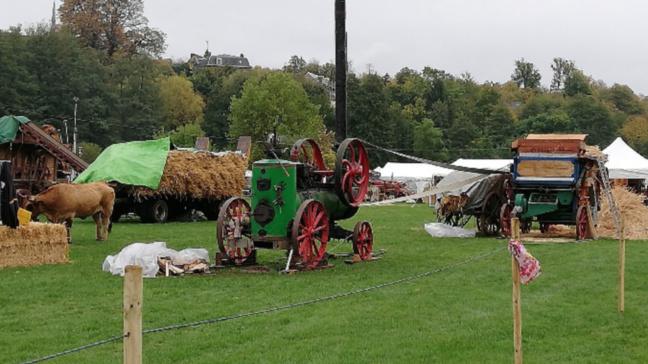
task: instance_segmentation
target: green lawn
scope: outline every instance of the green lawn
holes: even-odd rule
[[[408,283],[291,310],[143,337],[145,363],[298,363],[356,363],[409,362],[506,363],[512,361],[512,334],[510,257],[504,249],[490,257]],[[432,210],[423,205],[362,208],[355,219],[343,222],[348,228],[359,218],[373,222],[377,247],[388,251],[381,261],[348,266],[338,259],[333,269],[289,275],[269,274],[248,274],[230,270],[211,275],[145,279],[144,328],[148,328],[256,310],[363,287],[430,270],[504,246],[504,239],[433,239],[424,232],[422,224],[433,220]],[[642,242],[627,243],[626,314],[616,312],[616,242],[598,241],[580,244],[529,245],[530,250],[542,263],[544,273],[537,281],[522,289],[524,354],[527,363],[581,362],[586,363],[648,362],[648,265],[648,244]],[[94,226],[88,222],[75,223],[70,264],[0,270],[0,362],[16,363],[121,333],[122,279],[101,271],[102,259],[134,241],[166,241],[171,248],[208,247],[212,256],[215,244],[214,222],[149,225],[127,222],[115,225],[109,242],[94,242]],[[113,343],[57,359],[54,363],[112,363],[121,362],[121,343]],[[276,266],[283,261],[282,252],[261,250],[259,261]],[[338,251],[350,251],[349,245],[340,245]]]

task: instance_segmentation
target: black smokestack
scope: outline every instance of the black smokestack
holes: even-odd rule
[[[336,88],[336,136],[339,142],[346,138],[347,130],[347,95],[346,91],[347,73],[346,29],[345,25],[346,19],[346,13],[345,0],[335,0],[335,56],[336,74],[335,78]]]

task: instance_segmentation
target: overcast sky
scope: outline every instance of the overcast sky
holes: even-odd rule
[[[426,65],[456,74],[470,72],[477,81],[505,82],[510,78],[515,60],[523,57],[537,66],[542,72],[544,85],[549,85],[551,78],[550,65],[553,57],[571,58],[586,73],[609,84],[618,83],[627,84],[637,92],[648,96],[648,50],[645,39],[648,34],[648,2],[625,0],[489,0],[347,0],[347,24],[349,57],[356,72],[365,72],[370,64],[375,72],[393,74],[403,67],[420,69]],[[185,0],[145,0],[145,13],[151,24],[167,33],[167,57],[187,59],[191,52],[203,53],[208,39],[212,53],[245,54],[253,65],[280,67],[294,54],[324,62],[334,59],[334,0],[237,0],[233,1]],[[0,0],[0,29],[20,23],[28,25],[51,19],[52,0]]]

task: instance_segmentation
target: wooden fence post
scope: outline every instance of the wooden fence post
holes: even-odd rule
[[[512,255],[511,259],[512,267],[512,297],[513,311],[514,333],[514,364],[521,364],[523,359],[522,352],[522,332],[521,309],[521,296],[520,285],[519,266],[517,260]],[[520,240],[520,223],[519,218],[513,217],[511,220],[511,234],[513,240]]]
[[[125,271],[123,293],[123,318],[124,322],[123,359],[124,364],[142,364],[142,314],[143,286],[142,269],[140,266],[130,265],[125,267]]]
[[[621,220],[621,228],[619,240],[618,254],[619,258],[618,276],[619,280],[618,285],[618,311],[624,313],[624,296],[625,256],[625,228],[623,220]]]

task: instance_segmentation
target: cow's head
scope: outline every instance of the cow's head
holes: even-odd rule
[[[24,208],[32,213],[32,220],[36,220],[38,216],[42,213],[43,209],[43,202],[38,199],[38,196],[29,196],[29,197],[23,208]]]
[[[29,190],[25,189],[18,189],[16,190],[16,194],[18,201],[19,208],[20,207],[24,209],[27,209],[27,205],[29,204],[29,198],[31,197],[31,193]]]

